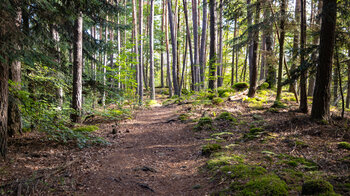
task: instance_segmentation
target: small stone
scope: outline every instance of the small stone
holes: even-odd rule
[[[130,133],[129,129],[126,129],[125,133]]]
[[[116,134],[117,132],[118,131],[114,128],[112,131],[112,134]]]

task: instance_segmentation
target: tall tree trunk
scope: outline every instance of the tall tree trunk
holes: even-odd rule
[[[347,90],[346,105],[346,108],[349,108],[350,104],[350,61],[347,62],[348,67],[347,71],[348,75]],[[348,47],[348,56],[350,56],[350,44]]]
[[[6,52],[2,50],[0,50],[0,54],[3,58],[4,59],[0,61],[0,152],[1,156],[5,157],[6,155],[7,149],[8,129],[7,122],[8,124],[8,96],[9,92],[8,85],[9,74],[8,72],[9,68],[9,64],[8,60],[6,56]],[[0,37],[1,41],[3,38],[1,34],[3,33],[1,32],[0,31],[1,39]]]
[[[250,64],[249,68],[250,72],[249,74],[250,78],[250,84],[248,93],[248,97],[253,97],[255,96],[257,81],[257,71],[258,73],[257,66],[257,53],[259,38],[259,30],[254,30],[253,32],[251,28],[250,33],[251,34],[250,53],[249,51],[250,56],[249,60]],[[256,4],[256,13],[254,22],[257,24],[259,23],[260,11],[260,2],[259,0]],[[252,14],[251,8],[249,8],[250,11],[249,15],[250,15],[248,20],[250,20],[251,22]],[[250,5],[250,0],[247,0],[247,3],[249,7]]]
[[[209,84],[208,88],[212,91],[216,90],[217,86],[216,79],[216,62],[217,58],[216,47],[216,27],[215,29],[216,23],[215,13],[216,5],[216,0],[209,0],[209,4],[210,24],[210,45],[209,64]]]
[[[199,60],[198,41],[198,13],[197,4],[197,0],[192,0],[192,13],[193,27],[194,53],[194,73],[195,82],[194,87],[195,91],[198,91],[199,89],[199,84],[198,86],[199,80]]]
[[[137,57],[139,56],[138,49],[138,36],[137,17],[137,9],[136,0],[132,0],[132,6],[133,12],[132,10],[133,26],[133,40],[135,45],[134,48],[134,52],[136,55],[135,62],[137,62]],[[136,94],[139,94],[140,79],[139,76],[140,78],[139,72],[140,74],[139,65],[134,65],[136,69],[136,81],[137,85]]]
[[[266,40],[266,66],[265,64],[267,71],[266,81],[269,85],[270,90],[271,89],[275,88],[276,82],[276,69],[273,60],[274,55],[273,52],[274,41],[273,40],[273,27],[272,23],[269,18],[271,17],[271,12],[270,8],[271,0],[267,0],[265,5],[269,5],[264,7],[266,7],[265,18],[268,18],[268,21],[266,31],[265,42]]]
[[[217,74],[218,76],[217,87],[221,87],[223,84],[224,75],[223,72],[223,0],[220,0],[219,11],[219,21],[218,38],[218,43],[219,48],[218,51],[218,61]]]
[[[232,61],[231,76],[231,85],[232,87],[234,83],[234,79],[235,71],[236,70],[236,73],[237,73],[237,69],[236,69],[235,68],[235,55],[238,51],[239,50],[234,48],[236,47],[233,47],[232,50]],[[236,38],[237,34],[237,16],[235,17],[234,28],[234,39]],[[236,81],[237,79],[237,75],[236,76]],[[236,44],[235,42],[234,44]],[[237,62],[237,59],[236,60]]]
[[[172,56],[173,60],[172,64],[173,64],[172,68],[173,78],[173,82],[175,94],[176,95],[180,96],[179,83],[178,85],[177,76],[177,43],[175,33],[175,25],[174,23],[172,9],[171,4],[171,0],[168,0],[168,1],[169,21],[171,34],[172,48]]]
[[[300,58],[302,67],[304,65],[305,65],[306,60],[305,57],[305,53],[306,33],[306,0],[301,0],[301,40],[300,44],[301,52]],[[300,104],[299,108],[301,112],[306,113],[308,112],[307,97],[307,70],[303,70],[305,71],[302,71],[300,79]]]
[[[191,36],[189,25],[188,17],[187,4],[186,0],[183,0],[184,12],[185,16],[186,28],[187,39],[189,40],[189,49],[190,53],[191,69],[191,90],[195,90],[195,71],[193,55],[192,49]]]
[[[150,31],[149,37],[150,35],[150,81],[151,99],[154,100],[155,100],[155,92],[154,75],[154,48],[154,39],[153,35],[154,27],[154,0],[151,0],[150,17],[150,21],[149,25]]]
[[[14,95],[14,93],[9,92],[8,107],[8,136],[11,137],[17,133],[21,133],[22,132],[22,128],[20,112],[18,105],[20,104],[20,100]],[[21,88],[21,62],[17,60],[13,60],[11,64],[9,72],[9,79],[16,85],[12,87],[14,91],[22,89]],[[17,29],[20,30],[20,28],[22,17],[21,9],[18,9],[17,14],[17,16],[15,24]],[[17,54],[20,49],[19,45],[15,42],[14,46],[17,51],[16,52]]]
[[[164,32],[165,14],[165,4],[164,0],[162,2],[162,21],[161,28],[162,34],[161,39],[160,43],[161,41],[161,66],[160,64],[161,70],[161,87],[164,88],[164,49],[163,51],[164,45],[164,40],[163,36]]]
[[[106,96],[106,90],[105,92],[106,84],[106,74],[107,60],[108,62],[107,58],[108,54],[107,53],[107,48],[105,48],[103,60],[103,85],[104,87],[102,97],[102,104],[103,108],[105,106]],[[108,42],[108,27],[106,24],[105,29],[105,33],[104,38],[106,45]],[[108,22],[108,15],[106,19]],[[102,38],[102,33],[101,35],[101,40]],[[101,27],[102,29],[102,26]]]
[[[292,57],[292,62],[291,71],[295,70],[296,68],[296,63],[298,59],[299,41],[300,32],[299,30],[300,26],[296,25],[295,29],[294,30],[293,46]],[[296,0],[295,9],[295,20],[294,18],[295,24],[298,24],[301,20],[301,0]],[[296,89],[296,83],[295,81],[291,83],[289,87],[289,92],[293,92],[293,88]]]
[[[139,38],[140,36],[139,51],[140,55],[139,56],[139,93],[139,104],[141,105],[143,102],[143,74],[144,69],[143,60],[143,38],[142,40],[143,32],[143,0],[140,0],[139,3]],[[152,5],[153,4],[153,0],[151,1],[151,7]],[[152,7],[151,8],[151,12],[152,11]],[[152,62],[152,57],[151,60]],[[152,55],[152,52],[151,53]]]
[[[169,9],[171,9],[171,6],[168,6],[166,3],[165,7],[166,11],[165,16],[165,36],[166,44],[167,62],[167,77],[169,92],[169,96],[171,97],[173,96],[171,75],[170,60],[169,44],[168,33],[168,21],[167,16],[170,12]],[[168,0],[162,0],[165,1],[170,1]]]
[[[319,61],[319,65],[317,68],[316,81],[313,101],[311,115],[312,119],[320,119],[329,120],[330,116],[330,88],[332,73],[332,65],[333,55],[335,43],[335,34],[337,7],[337,0],[323,0],[322,23],[321,27],[320,44]]]
[[[71,115],[72,122],[79,123],[81,122],[82,102],[82,78],[83,60],[82,56],[83,48],[83,19],[81,11],[78,15],[77,19],[75,20],[74,31],[73,53],[74,58],[73,65],[73,86],[72,103],[72,107],[74,111]]]
[[[204,88],[205,74],[205,68],[206,64],[205,59],[205,55],[207,32],[207,0],[203,0],[203,16],[202,29],[201,42],[199,58],[200,68],[200,77],[201,87]]]
[[[278,76],[277,91],[276,100],[279,101],[281,96],[282,90],[282,76],[284,56],[284,50],[285,32],[285,26],[286,8],[286,2],[287,1],[283,0],[281,2],[281,11],[280,30],[280,37],[279,44],[280,42],[279,51],[279,59]]]

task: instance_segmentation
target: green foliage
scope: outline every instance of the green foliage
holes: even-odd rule
[[[89,126],[82,126],[74,128],[71,130],[78,132],[83,132],[81,133],[88,132],[93,132],[99,129],[97,126],[91,125],[87,125]]]
[[[217,151],[221,149],[221,145],[215,143],[213,144],[208,144],[203,146],[202,149],[202,155],[207,156],[211,155],[212,153]]]
[[[191,93],[191,91],[187,90],[189,89],[183,88],[182,87],[181,92],[183,95],[190,95]]]
[[[264,132],[264,130],[265,129],[261,128],[257,127],[259,128],[251,128],[249,132],[243,135],[245,136],[242,138],[249,140],[255,139],[261,137],[261,136]]]
[[[236,124],[237,120],[237,119],[233,117],[231,113],[227,112],[223,112],[215,119],[217,120],[228,121],[235,122]]]
[[[269,83],[265,82],[259,86],[258,89],[260,90],[264,90],[269,88]]]
[[[321,179],[317,179],[315,180],[310,180],[305,182],[302,186],[302,194],[305,195],[330,195],[334,194],[333,186],[327,181]]]
[[[186,113],[182,114],[180,114],[178,118],[181,122],[185,122],[189,120],[190,115]]]
[[[276,100],[272,106],[270,107],[275,108],[286,108],[287,106],[280,101]]]
[[[233,84],[232,88],[238,91],[242,91],[248,88],[249,87],[248,83],[244,82],[241,82]]]
[[[153,106],[158,105],[158,102],[155,100],[147,100],[146,103],[147,106]]]
[[[100,116],[104,117],[105,120],[118,120],[131,119],[132,117],[132,113],[130,109],[118,108],[120,109],[108,109],[101,112],[96,111],[94,112],[96,115],[100,115]]]
[[[213,129],[212,122],[213,124],[213,120],[209,117],[202,117],[202,119],[201,117],[196,125],[195,124],[194,130],[196,131],[211,130]]]
[[[343,149],[350,150],[350,143],[346,142],[341,142],[339,143],[338,144],[338,148]]]
[[[221,87],[217,89],[217,90],[219,97],[223,98],[228,97],[230,96],[230,92],[232,92],[232,89],[229,89]]]
[[[286,183],[277,176],[274,174],[268,174],[270,175],[265,175],[257,178],[250,181],[246,184],[244,186],[240,193],[240,195],[256,195],[260,196],[271,195],[281,196],[288,195],[288,188]]]
[[[224,100],[223,99],[219,97],[216,97],[212,99],[212,102],[214,105],[218,105],[224,102]]]
[[[299,167],[306,170],[316,170],[318,169],[318,165],[314,162],[312,160],[308,160],[302,157],[294,157],[289,155],[283,154],[281,154],[277,156],[278,158],[282,159],[282,163],[284,163],[290,166],[295,167]]]

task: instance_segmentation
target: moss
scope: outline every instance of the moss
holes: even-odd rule
[[[263,117],[260,115],[254,114],[253,117],[254,120],[263,120]]]
[[[270,107],[275,108],[284,108],[288,107],[281,102],[277,100],[278,101],[275,101],[273,105]]]
[[[249,87],[248,83],[242,82],[237,83],[233,84],[232,88],[238,91],[242,91],[248,88]]]
[[[319,194],[328,195],[334,193],[333,186],[327,181],[321,179],[317,179],[315,180],[310,180],[305,182],[302,186],[302,194],[305,195],[321,195]]]
[[[149,106],[154,106],[158,104],[159,103],[155,100],[148,100],[147,102],[146,100],[146,105]]]
[[[224,100],[223,99],[219,97],[216,97],[212,99],[212,102],[214,105],[218,105],[224,102]]]
[[[233,135],[233,133],[229,132],[222,132],[218,133],[215,133],[211,135],[212,137],[226,135]]]
[[[251,128],[248,134],[247,132],[244,136],[244,140],[245,139],[251,140],[259,137],[264,133],[264,129],[262,128],[257,127],[259,128],[254,127],[256,128]]]
[[[207,156],[211,155],[214,152],[216,152],[221,149],[221,145],[217,144],[208,144],[202,147],[202,155]]]
[[[339,144],[338,142],[338,147],[339,149],[343,149],[350,150],[350,143],[346,142],[340,142]]]
[[[79,132],[91,132],[95,131],[99,129],[98,127],[93,125],[88,125],[90,126],[83,126],[71,129],[74,131]]]
[[[236,165],[226,165],[220,168],[220,171],[224,173],[226,175],[231,178],[239,178],[243,179],[255,177],[263,175],[267,173],[267,170],[264,168],[259,166],[255,166],[243,164],[238,164]]]
[[[279,196],[288,195],[288,188],[286,183],[277,176],[273,174],[268,174],[270,175],[265,175],[252,180],[245,184],[243,189],[241,190],[240,195],[257,195],[261,196],[270,195]]]
[[[222,112],[216,119],[216,120],[229,121],[233,122],[237,122],[237,119],[234,118],[231,113],[227,112]]]
[[[258,87],[259,90],[263,90],[268,89],[269,85],[267,82],[265,82]]]
[[[183,88],[182,90],[181,88],[181,93],[184,95],[189,95],[192,93],[187,89]]]
[[[220,97],[224,98],[225,97],[229,97],[230,96],[230,92],[233,90],[229,89],[228,89],[220,87],[220,89],[219,87],[217,91],[218,91],[219,98]]]
[[[298,140],[296,140],[295,143],[296,146],[300,148],[307,148],[309,145],[302,141]]]
[[[216,97],[214,93],[209,92],[206,94],[206,98],[210,99],[211,100],[212,100]]]
[[[278,113],[278,109],[276,108],[270,108],[266,111],[273,113]]]
[[[195,124],[194,130],[197,131],[208,130],[212,130],[213,128],[212,123],[212,119],[209,117],[202,117],[202,119],[201,117],[196,125]]]
[[[212,170],[213,169],[217,169],[221,167],[222,166],[235,164],[233,163],[243,163],[244,159],[241,156],[237,155],[227,155],[223,153],[216,153],[212,156],[215,157],[207,161],[207,168]]]
[[[318,169],[318,165],[314,162],[310,160],[308,160],[302,157],[294,157],[289,155],[281,154],[277,156],[279,158],[284,160],[282,162],[290,166],[299,166],[303,169],[311,171],[316,170]]]
[[[181,122],[185,122],[189,120],[190,115],[186,113],[182,114],[180,114],[178,118]]]
[[[225,98],[230,96],[230,93],[228,92],[226,92],[222,94],[221,93],[220,97]]]

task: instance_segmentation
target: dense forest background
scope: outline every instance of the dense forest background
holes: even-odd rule
[[[0,151],[2,156],[6,158],[8,138],[28,132],[44,132],[48,138],[57,141],[76,141],[79,147],[105,142],[102,138],[91,135],[89,130],[77,131],[76,127],[97,115],[107,118],[128,118],[132,109],[145,107],[157,103],[155,98],[182,101],[192,96],[209,98],[212,104],[219,104],[228,98],[234,100],[237,92],[247,95],[244,100],[257,105],[262,98],[256,98],[257,90],[266,89],[273,93],[273,103],[270,108],[285,108],[284,94],[289,96],[288,101],[298,103],[297,112],[309,114],[312,119],[326,123],[332,122],[331,110],[340,111],[342,119],[350,107],[350,2],[335,0],[193,0],[94,0],[87,1],[51,0],[46,1],[34,0],[4,0],[0,4]],[[119,109],[109,109],[112,104]],[[167,96],[159,98],[155,94]]]

